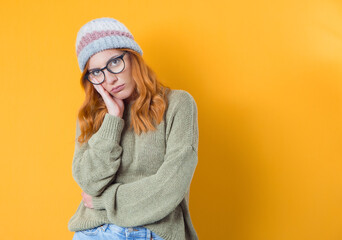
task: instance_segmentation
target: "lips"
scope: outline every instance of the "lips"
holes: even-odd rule
[[[112,90],[110,91],[114,93],[122,90],[124,86],[124,84],[123,84],[121,85],[120,85],[112,89]]]

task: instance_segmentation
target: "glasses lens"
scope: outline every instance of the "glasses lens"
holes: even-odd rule
[[[95,84],[99,84],[99,83],[103,82],[104,78],[103,72],[99,70],[95,70],[97,71],[92,71],[88,76],[89,81],[90,81]]]
[[[121,58],[117,58],[115,59],[114,59],[108,63],[108,70],[109,70],[113,73],[118,73],[122,71],[124,67],[124,62]]]

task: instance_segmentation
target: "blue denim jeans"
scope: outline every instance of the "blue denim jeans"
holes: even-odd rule
[[[165,240],[153,232],[146,228],[142,227],[122,227],[112,224],[104,224],[93,228],[81,231],[77,231],[75,232],[72,240],[129,240]]]

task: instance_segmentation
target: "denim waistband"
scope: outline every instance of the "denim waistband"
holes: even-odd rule
[[[146,236],[148,240],[151,236],[151,232],[150,230],[146,228],[141,226],[131,227],[122,227],[114,224],[106,223],[101,226],[101,229],[102,227],[104,231],[108,228],[110,228],[110,230],[119,233],[126,234],[131,232],[134,233],[146,233]]]

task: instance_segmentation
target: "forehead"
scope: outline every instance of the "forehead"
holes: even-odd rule
[[[122,50],[118,49],[109,49],[98,52],[89,58],[89,69],[104,66],[109,59],[114,56],[118,56],[122,54],[123,52]]]

